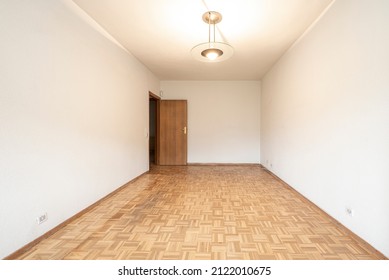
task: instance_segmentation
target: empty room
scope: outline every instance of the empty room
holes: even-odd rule
[[[388,260],[389,251],[389,0],[224,0],[163,1],[107,0],[0,0],[0,260],[285,260]]]

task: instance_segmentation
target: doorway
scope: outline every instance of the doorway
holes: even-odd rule
[[[187,100],[161,100],[161,98],[149,91],[149,162],[150,166],[155,165],[187,165]]]
[[[159,97],[151,92],[149,92],[149,160],[150,166],[153,165],[157,165],[158,163],[158,152],[159,154],[158,146],[159,140],[158,142],[159,130],[159,105],[160,97]]]

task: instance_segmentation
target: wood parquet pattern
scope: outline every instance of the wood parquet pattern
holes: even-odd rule
[[[21,255],[19,259],[108,259],[167,260],[190,259],[194,260],[229,259],[308,260],[352,259],[350,260],[385,259],[381,254],[349,232],[316,207],[259,166],[153,166],[151,170],[109,198],[103,201],[90,211],[69,224]]]

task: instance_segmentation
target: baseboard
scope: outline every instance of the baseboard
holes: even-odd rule
[[[86,208],[82,210],[66,220],[36,239],[19,249],[13,253],[4,258],[4,260],[15,260],[40,242],[45,239],[54,234],[58,231],[63,228],[70,223],[86,213],[94,208],[99,204],[107,199],[108,199],[130,184],[134,182],[140,178],[140,177],[149,172],[148,170],[140,175],[131,180],[112,192],[105,196]]]
[[[261,168],[269,174],[280,182],[287,188],[289,189],[296,194],[304,201],[309,204],[313,207],[319,210],[327,216],[331,222],[337,226],[342,231],[356,241],[356,242],[364,244],[365,247],[373,251],[377,254],[377,257],[384,260],[388,260],[388,258],[378,250],[366,241],[353,232],[329,214],[314,203],[299,192],[279,177],[265,167],[261,164]]]
[[[198,163],[190,162],[192,163],[187,163],[188,166],[257,166],[257,167],[262,165],[258,163]]]

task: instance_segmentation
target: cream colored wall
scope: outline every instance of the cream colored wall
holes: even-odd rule
[[[1,6],[0,13],[0,222],[0,258],[5,257],[135,177],[148,170],[148,140],[146,136],[148,129],[148,91],[159,92],[159,80],[136,59],[96,31],[75,13],[69,1],[48,1],[44,0],[28,1],[12,0]],[[46,212],[49,218],[47,222],[37,226],[35,218]]]
[[[389,1],[365,1],[342,0],[335,3],[311,31],[280,60],[262,80],[261,117],[261,160],[264,165],[328,213],[389,257],[389,67],[389,15]],[[355,213],[352,217],[346,213],[346,208],[352,208]]]
[[[184,99],[188,100],[188,163],[259,163],[260,159],[259,143],[260,139],[259,130],[260,115],[259,111],[260,107],[260,82],[256,81],[161,81],[161,88],[163,91],[163,99]]]

